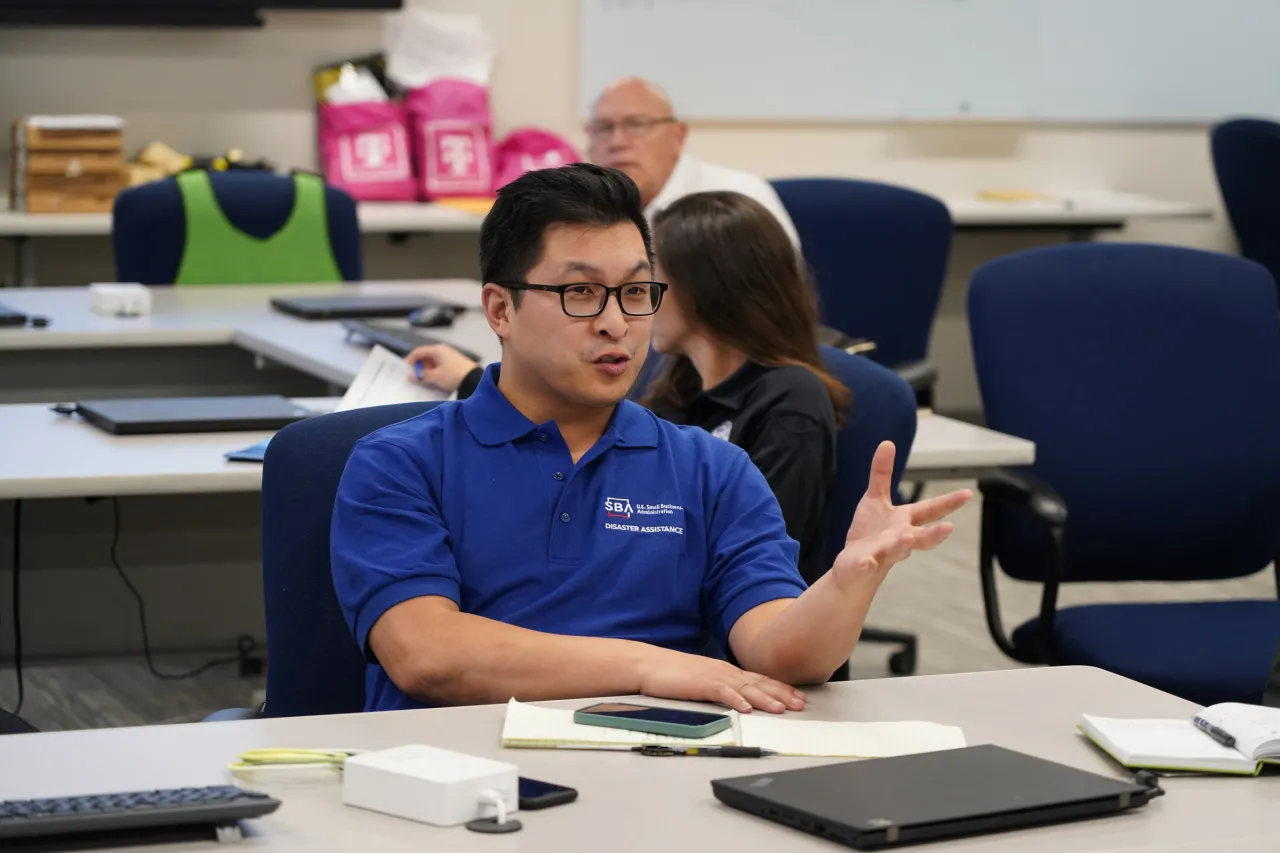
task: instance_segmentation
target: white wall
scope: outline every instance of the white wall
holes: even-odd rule
[[[31,112],[109,111],[128,118],[127,144],[133,149],[160,138],[182,150],[211,152],[234,145],[287,166],[314,166],[314,121],[309,69],[317,63],[378,49],[382,18],[374,13],[278,13],[262,31],[124,31],[0,30],[0,121]],[[689,146],[698,156],[772,177],[819,174],[868,177],[898,182],[941,194],[968,192],[988,186],[1107,188],[1144,192],[1182,200],[1218,204],[1203,128],[1170,129],[965,125],[844,125],[694,124]],[[580,140],[576,99],[578,0],[408,0],[427,9],[477,12],[496,39],[499,56],[492,85],[498,132],[532,123]],[[963,313],[964,281],[982,260],[1033,244],[1026,238],[971,236],[958,239],[933,347],[943,374],[939,406],[951,409],[977,409]],[[466,238],[436,236],[393,248],[377,237],[365,240],[368,278],[474,274],[474,243]],[[104,239],[39,243],[41,280],[51,283],[82,283],[111,276],[110,248]],[[1141,223],[1118,238],[1231,250],[1232,240],[1224,217],[1208,222]],[[0,253],[0,277],[10,269],[8,256]]]

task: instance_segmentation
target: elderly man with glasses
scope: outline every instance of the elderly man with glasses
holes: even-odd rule
[[[675,116],[671,102],[661,89],[648,81],[628,77],[612,84],[598,97],[586,129],[589,159],[594,163],[623,171],[637,184],[648,218],[681,197],[703,191],[724,190],[735,191],[762,203],[780,222],[795,245],[800,244],[795,228],[778,196],[767,182],[754,175],[701,161],[683,151],[689,128]]]

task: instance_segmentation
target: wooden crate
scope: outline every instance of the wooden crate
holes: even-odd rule
[[[123,121],[109,117],[52,117],[25,117],[14,122],[13,134],[12,205],[14,210],[35,213],[91,213],[110,212],[116,195],[125,185],[126,172],[123,151]]]

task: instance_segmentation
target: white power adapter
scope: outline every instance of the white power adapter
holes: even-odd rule
[[[152,296],[150,288],[138,283],[94,283],[89,285],[90,307],[94,314],[111,317],[133,317],[150,315],[152,306]]]
[[[501,822],[506,814],[518,810],[518,768],[513,765],[423,745],[407,745],[353,756],[344,763],[343,800],[345,804],[439,826],[454,826],[478,819],[497,816]]]

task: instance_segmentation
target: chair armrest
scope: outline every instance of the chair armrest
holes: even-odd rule
[[[1054,643],[1054,628],[1058,591],[1065,572],[1065,527],[1068,515],[1065,501],[1051,486],[1027,472],[1008,469],[1001,469],[979,480],[978,487],[983,497],[980,548],[980,576],[989,631],[997,646],[1012,658],[1027,663],[1053,664],[1055,658]],[[1050,556],[1044,571],[1041,601],[1035,651],[1030,655],[1018,652],[1005,632],[1000,614],[995,577],[994,531],[995,519],[991,510],[997,504],[1017,507],[1030,513],[1044,524],[1050,544]]]
[[[818,335],[818,344],[840,349],[850,354],[863,354],[871,352],[877,348],[875,342],[862,338],[854,338],[835,328],[824,326],[819,326]]]
[[[215,722],[238,721],[258,719],[263,716],[261,709],[245,708],[231,708],[229,709],[223,709],[212,713],[203,718],[200,722]]]
[[[938,371],[931,363],[926,360],[915,362],[910,362],[893,367],[895,373],[909,384],[913,391],[931,391],[938,379]]]
[[[1067,519],[1067,508],[1064,500],[1049,484],[1026,472],[1009,469],[1000,469],[978,481],[978,488],[984,499],[1025,508],[1047,524],[1055,526],[1064,526]]]

